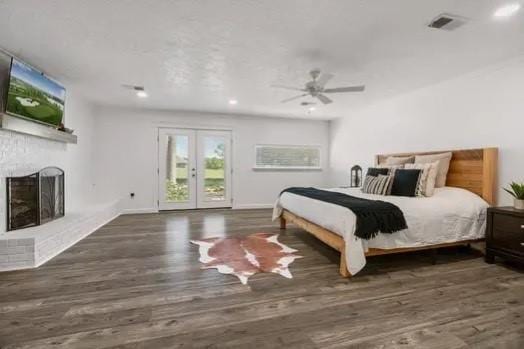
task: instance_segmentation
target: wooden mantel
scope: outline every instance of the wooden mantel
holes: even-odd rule
[[[1,129],[12,131],[19,133],[30,135],[55,141],[76,144],[77,142],[77,136],[66,132],[60,131],[52,127],[15,117],[5,114],[0,114],[0,125]]]

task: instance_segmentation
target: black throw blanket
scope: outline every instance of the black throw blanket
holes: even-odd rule
[[[400,230],[407,229],[407,225],[402,211],[395,205],[391,203],[377,200],[370,200],[356,197],[336,192],[321,190],[313,188],[299,187],[294,187],[283,190],[281,194],[287,192],[345,207],[352,211],[356,216],[356,228],[355,235],[360,238],[368,240],[377,236],[379,232],[390,234]]]

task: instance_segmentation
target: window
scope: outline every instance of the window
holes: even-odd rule
[[[313,170],[317,170],[321,169],[320,154],[320,146],[290,145],[256,145],[255,148],[256,158],[255,169],[290,169]]]

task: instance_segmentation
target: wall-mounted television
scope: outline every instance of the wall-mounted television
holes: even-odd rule
[[[8,88],[10,71],[11,67],[12,57],[5,53],[0,49],[0,113],[5,112],[5,108]]]
[[[13,58],[11,65],[6,107],[5,106],[6,113],[12,115],[54,126],[59,126],[62,122],[64,114],[66,91],[64,87],[33,68]]]

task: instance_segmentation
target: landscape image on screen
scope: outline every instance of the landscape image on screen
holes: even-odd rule
[[[6,112],[12,114],[35,120],[40,122],[57,126],[62,122],[65,105],[65,89],[57,83],[47,78],[39,72],[28,66],[14,59],[13,60],[11,70],[10,83],[8,93]]]

